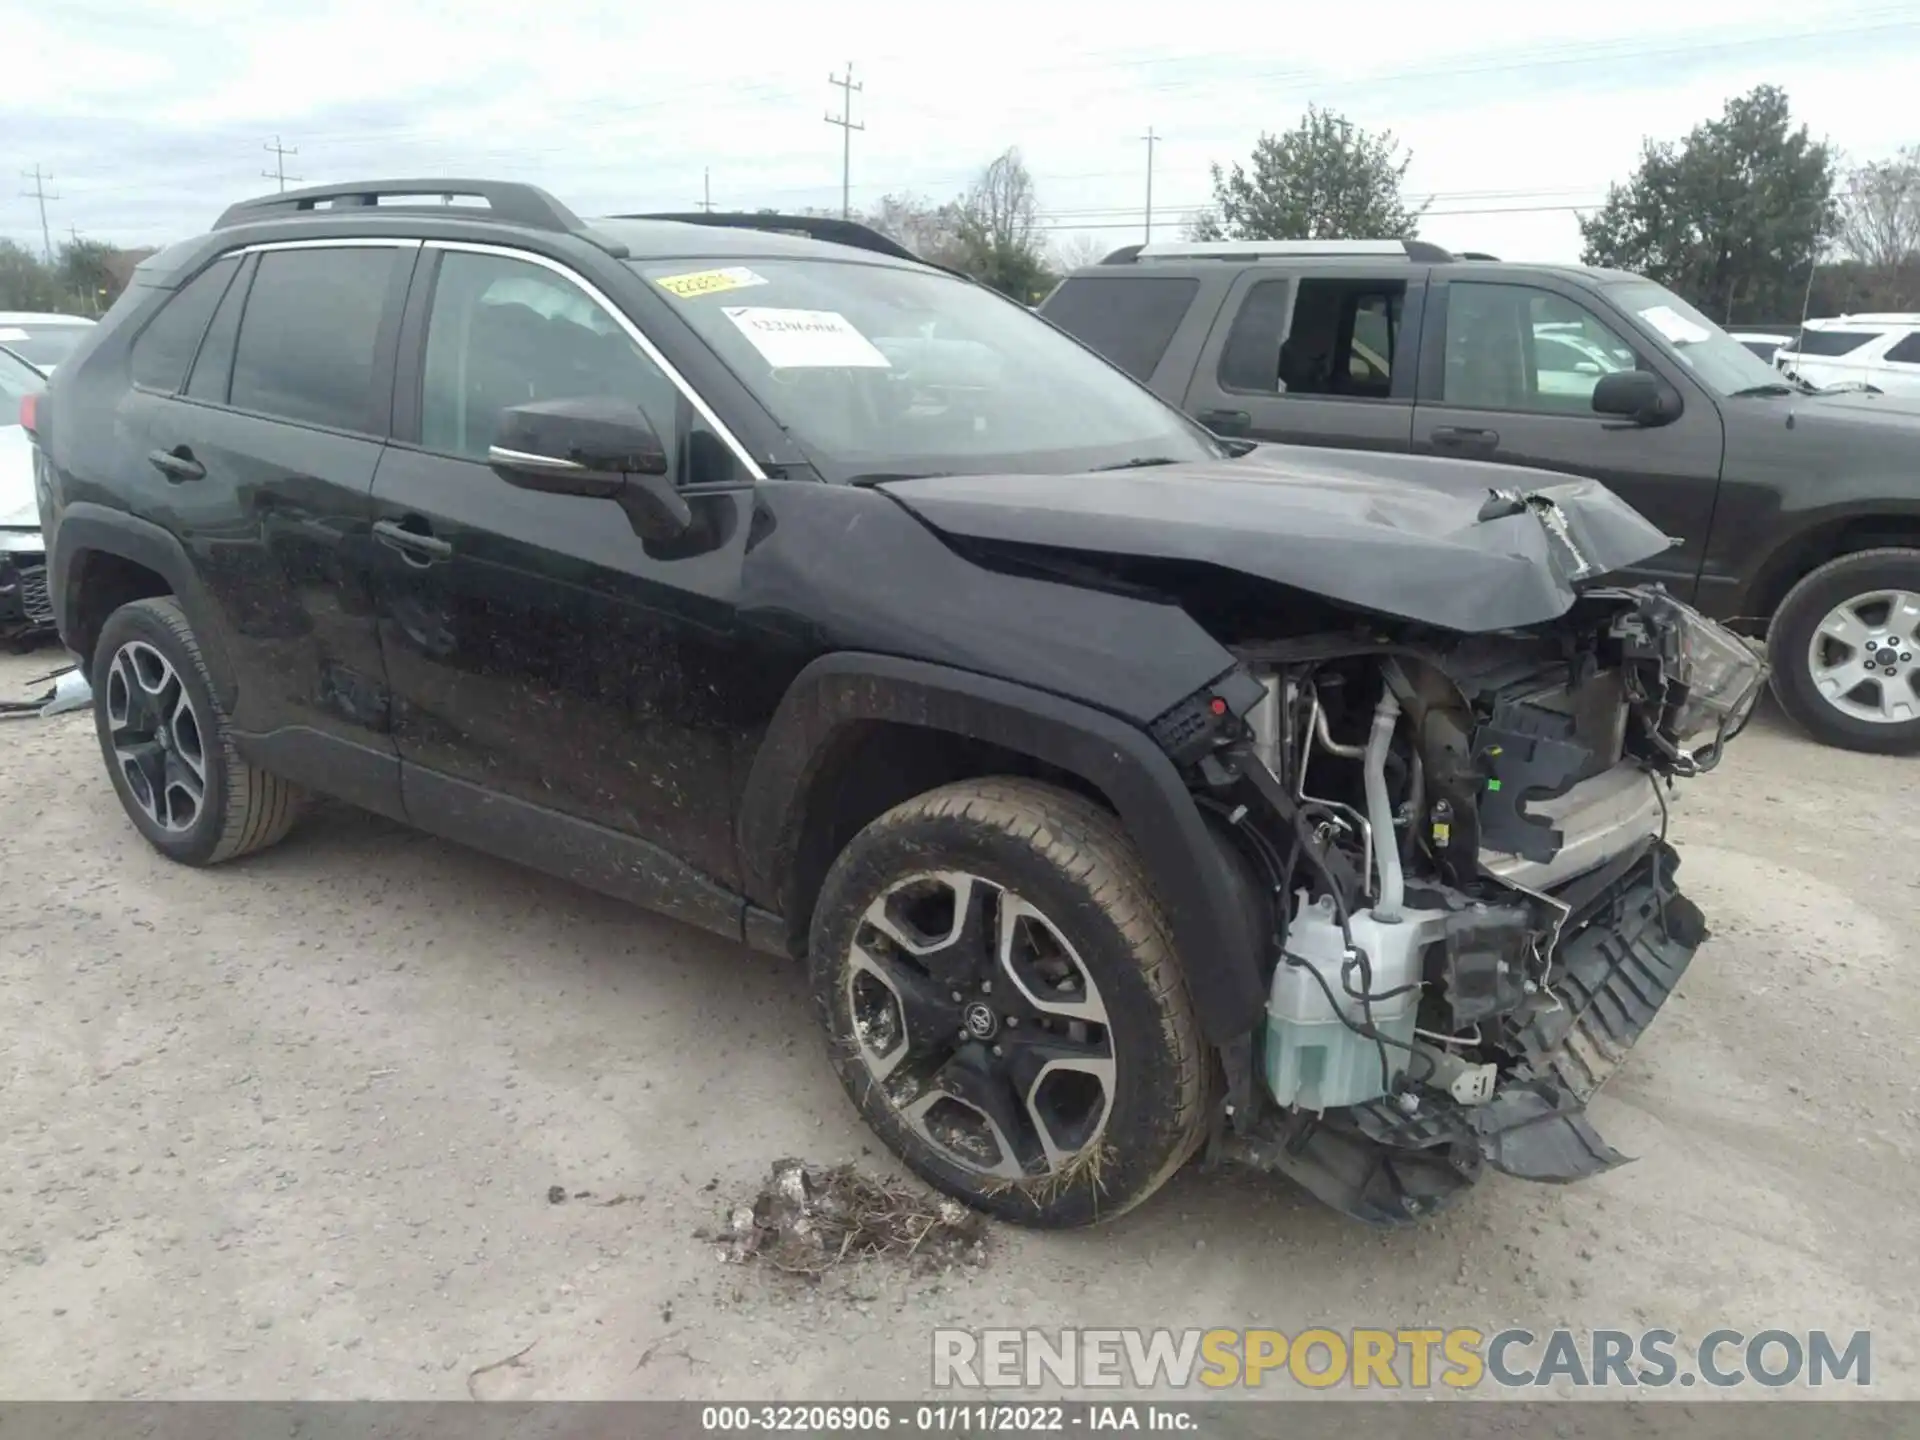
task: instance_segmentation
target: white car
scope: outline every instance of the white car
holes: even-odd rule
[[[21,400],[44,389],[45,375],[5,346],[0,346],[0,638],[12,638],[46,629],[53,621],[46,577],[45,558],[33,469],[33,450],[20,423]]]
[[[1842,384],[1866,385],[1888,394],[1920,396],[1920,313],[1876,313],[1806,321],[1801,333],[1776,353],[1775,364],[1785,372],[1821,389]]]
[[[1792,343],[1794,335],[1768,332],[1730,331],[1730,336],[1766,363],[1774,365],[1778,351]]]
[[[53,313],[0,311],[0,345],[48,374],[72,353],[97,322],[86,317]]]

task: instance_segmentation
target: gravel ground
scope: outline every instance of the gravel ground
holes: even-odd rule
[[[84,715],[0,725],[0,1396],[14,1397],[867,1398],[924,1394],[932,1325],[993,1325],[1666,1326],[1694,1339],[1715,1327],[1872,1329],[1875,1394],[1920,1398],[1920,1177],[1915,1070],[1920,763],[1820,750],[1768,712],[1674,814],[1686,886],[1717,928],[1678,996],[1594,1108],[1601,1131],[1639,1162],[1582,1186],[1555,1190],[1494,1177],[1457,1210],[1419,1230],[1376,1235],[1323,1210],[1276,1178],[1186,1172],[1144,1209],[1101,1231],[1052,1236],[995,1231],[984,1266],[928,1277],[879,1263],[814,1287],[719,1262],[696,1230],[718,1225],[784,1155],[886,1167],[829,1074],[797,971],[698,932],[346,809],[320,809],[278,850],[214,872],[181,869],[153,855],[120,815]],[[0,656],[0,696],[17,698],[59,658]]]

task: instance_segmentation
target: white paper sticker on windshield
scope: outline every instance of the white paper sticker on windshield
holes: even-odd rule
[[[13,343],[30,340],[31,337],[27,331],[21,329],[8,327],[0,327],[0,343]]]
[[[891,368],[887,357],[838,312],[764,307],[724,307],[725,314],[774,368]]]
[[[1712,333],[1667,305],[1657,305],[1641,311],[1642,318],[1671,343],[1679,346],[1707,341]]]

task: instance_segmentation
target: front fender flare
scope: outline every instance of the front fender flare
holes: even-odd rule
[[[750,895],[781,896],[804,819],[806,799],[820,758],[839,729],[862,722],[885,721],[986,741],[1073,773],[1097,789],[1114,808],[1140,852],[1166,912],[1197,1014],[1207,1038],[1218,1045],[1248,1033],[1263,1012],[1258,960],[1241,897],[1217,843],[1172,762],[1142,730],[1094,709],[1027,687],[923,662],[845,651],[818,658],[796,677],[777,708],[745,786],[737,838]]]

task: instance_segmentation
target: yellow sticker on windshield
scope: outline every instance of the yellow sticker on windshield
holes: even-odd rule
[[[731,291],[767,283],[766,279],[748,268],[736,266],[657,278],[656,283],[679,298],[692,298]]]

